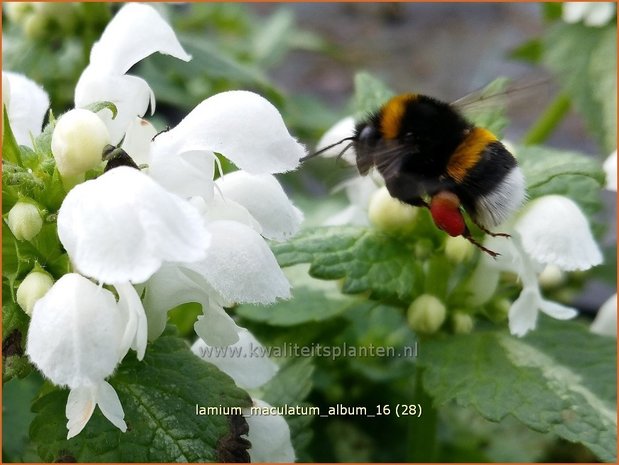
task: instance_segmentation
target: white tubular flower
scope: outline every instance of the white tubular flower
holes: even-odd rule
[[[216,184],[226,200],[230,199],[245,207],[250,214],[261,225],[261,233],[265,238],[281,241],[285,240],[297,233],[303,218],[302,212],[292,204],[279,183],[275,177],[269,174],[253,175],[243,171],[237,171],[225,175],[217,180]]]
[[[295,461],[295,455],[290,436],[290,429],[284,418],[280,415],[255,415],[245,416],[249,427],[248,438],[252,445],[248,452],[253,463],[290,463]],[[270,404],[258,399],[252,399],[255,407],[264,408],[270,408]]]
[[[85,172],[96,167],[102,163],[102,155],[103,149],[110,141],[110,137],[106,127],[98,116],[90,111],[82,109],[73,109],[61,116],[57,122],[52,135],[51,148],[59,172],[63,178],[72,178],[80,176],[82,181]]]
[[[611,21],[615,14],[615,4],[612,2],[586,2],[567,2],[563,4],[563,10],[562,17],[565,22],[570,23],[577,23],[582,21],[585,25],[593,27],[602,27]]]
[[[569,198],[557,195],[547,195],[530,202],[520,215],[515,224],[515,229],[520,235],[523,248],[532,259],[541,264],[553,264],[566,271],[585,270],[602,263],[602,254],[592,235],[586,218],[576,204]]]
[[[606,184],[605,186],[607,190],[617,191],[617,152],[616,150],[610,154],[603,164],[603,168],[606,174]]]
[[[209,345],[220,347],[231,345],[238,341],[237,326],[229,315],[222,308],[231,304],[224,301],[212,288],[205,278],[198,273],[184,267],[172,264],[165,264],[146,284],[146,293],[144,302],[148,317],[148,339],[153,340],[163,332],[166,323],[168,311],[181,304],[188,302],[196,302],[202,306],[203,316],[199,316],[194,328],[197,334]]]
[[[233,378],[236,384],[244,390],[256,389],[268,382],[278,372],[278,365],[271,361],[264,346],[245,328],[237,327],[238,342],[228,347],[224,348],[210,345],[199,338],[192,347],[192,351],[203,359],[213,364]]]
[[[536,327],[539,310],[556,319],[571,319],[577,315],[577,310],[543,299],[536,274],[540,268],[539,264],[534,261],[523,248],[518,233],[513,233],[511,238],[490,237],[485,241],[484,245],[501,254],[494,259],[484,254],[481,258],[483,265],[477,269],[484,270],[484,274],[494,281],[494,276],[497,270],[509,272],[517,274],[522,282],[523,288],[519,296],[512,304],[508,312],[509,326],[511,334],[521,337]]]
[[[97,101],[110,101],[117,106],[118,112],[116,119],[112,120],[109,112],[100,113],[101,117],[108,127],[113,145],[120,141],[130,122],[137,115],[144,115],[150,103],[153,112],[155,103],[153,92],[143,79],[125,74],[134,64],[156,52],[166,54],[187,62],[192,58],[184,51],[172,29],[153,7],[136,3],[131,3],[124,6],[107,26],[98,42],[94,44],[90,56],[90,63],[80,77],[75,90],[75,105],[82,108]]]
[[[112,284],[128,282],[141,283],[154,274],[164,261],[191,262],[203,259],[209,244],[209,235],[199,214],[189,203],[168,192],[140,171],[126,167],[118,167],[93,180],[78,185],[68,193],[58,213],[58,231],[59,237],[77,269],[83,274],[103,282]]]
[[[71,389],[66,410],[69,431],[68,438],[73,437],[81,431],[98,405],[105,416],[116,426],[124,432],[126,428],[122,407],[114,389],[103,380],[113,373],[122,356],[122,337],[124,326],[121,311],[112,293],[94,284],[80,275],[69,273],[58,280],[45,296],[36,302],[29,327],[26,353],[39,370],[56,385],[67,386]]]
[[[610,336],[617,337],[617,295],[616,293],[608,299],[600,308],[595,319],[591,325],[590,330],[594,333],[605,336]]]
[[[204,185],[209,182],[211,193],[214,168],[214,152],[221,153],[238,167],[253,174],[281,173],[295,169],[298,165],[299,159],[305,155],[305,148],[290,135],[277,109],[268,101],[255,93],[244,91],[230,91],[215,95],[203,101],[174,128],[159,135],[152,143],[149,174],[166,188],[186,197],[198,195],[206,199],[213,196]]]
[[[512,304],[509,311],[509,327],[512,334],[522,336],[536,327],[538,312],[541,311],[556,319],[569,319],[578,315],[575,309],[546,300],[542,297],[538,275],[543,269],[549,265],[564,271],[585,270],[602,263],[602,255],[592,236],[587,220],[576,204],[566,196],[548,195],[531,201],[515,220],[511,238],[488,237],[483,245],[500,254],[495,260],[482,253],[482,261],[473,275],[478,277],[471,280],[469,287],[473,294],[471,302],[483,303],[489,297],[482,279],[484,274],[496,286],[497,277],[493,270],[497,270],[515,273],[522,282],[523,288],[519,297]],[[476,298],[476,292],[483,294],[483,298]]]
[[[49,97],[42,87],[37,84],[23,75],[7,71],[3,71],[3,103],[6,107],[8,116],[12,131],[18,144],[32,147],[31,138],[38,136],[41,132],[43,121],[46,113],[49,107]],[[6,91],[4,88],[5,83],[8,83]]]
[[[224,220],[208,223],[208,229],[212,236],[212,242],[206,253],[204,260],[186,265],[189,269],[196,271],[207,280],[214,290],[222,296],[223,300],[232,302],[266,304],[275,302],[279,298],[290,298],[290,285],[278,264],[273,254],[261,236],[249,227],[237,222]]]

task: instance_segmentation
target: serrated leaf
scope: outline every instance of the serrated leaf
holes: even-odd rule
[[[271,245],[273,250],[281,266],[285,267],[301,263],[311,263],[309,275],[321,279],[342,279],[342,292],[349,294],[368,292],[372,298],[386,301],[410,303],[414,297],[414,287],[421,273],[409,243],[399,238],[382,233],[374,229],[352,226],[338,226],[316,228],[303,231],[288,242]]]
[[[569,24],[558,22],[544,37],[544,47],[543,60],[549,68],[553,70],[576,107],[585,119],[587,126],[607,154],[616,149],[616,112],[617,89],[616,78],[616,26],[612,23],[605,27],[588,27],[583,24]]]
[[[528,191],[533,191],[557,177],[569,175],[576,175],[588,177],[596,181],[601,186],[604,182],[605,176],[600,163],[591,158],[577,152],[557,150],[539,146],[518,146],[516,151],[518,162],[524,173]]]
[[[384,83],[370,74],[365,72],[360,72],[355,75],[354,86],[355,84],[355,94],[354,101],[355,115],[358,117],[366,117],[369,112],[375,111],[394,95],[394,92]]]
[[[454,336],[427,340],[421,344],[419,363],[424,366],[424,386],[439,405],[454,400],[461,406],[471,406],[490,421],[498,421],[511,414],[532,429],[543,432],[552,432],[569,441],[582,443],[604,461],[616,461],[617,430],[616,411],[616,340],[591,334],[581,323],[544,319],[538,328],[525,338],[515,338],[503,331],[485,331],[463,336]]]
[[[230,377],[194,355],[184,340],[168,331],[149,347],[142,362],[128,357],[109,381],[116,389],[123,407],[128,428],[126,433],[119,432],[97,409],[83,431],[71,440],[66,440],[66,420],[64,411],[68,394],[67,390],[53,389],[35,401],[33,408],[37,415],[31,426],[31,436],[37,445],[39,454],[46,461],[55,461],[65,456],[83,462],[221,462],[232,457],[249,458],[239,435],[245,419],[223,415],[196,415],[195,406],[247,407],[252,403],[247,394],[236,386]]]

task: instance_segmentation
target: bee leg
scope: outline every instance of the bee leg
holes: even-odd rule
[[[496,233],[489,230],[477,222],[472,218],[471,219],[475,225],[485,233],[493,237],[511,237],[511,235],[507,233]]]
[[[496,259],[496,257],[500,255],[500,254],[489,249],[485,247],[474,239],[467,228],[463,234],[461,235],[474,245],[484,252],[491,256],[491,257]]]

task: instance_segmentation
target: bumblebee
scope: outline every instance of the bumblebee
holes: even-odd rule
[[[510,217],[522,204],[525,198],[525,180],[515,158],[491,132],[468,121],[463,115],[461,107],[471,102],[473,98],[467,97],[451,104],[423,95],[409,93],[392,97],[378,110],[356,124],[353,136],[309,155],[307,159],[345,141],[351,141],[340,155],[352,146],[356,155],[356,165],[360,174],[365,176],[374,166],[382,176],[390,195],[409,205],[428,207],[436,225],[452,236],[463,236],[493,257],[498,254],[485,248],[472,237],[462,214],[463,209],[478,227],[488,234],[509,236],[489,231]]]

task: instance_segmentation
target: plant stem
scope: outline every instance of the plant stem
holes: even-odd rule
[[[413,403],[421,405],[422,411],[422,415],[419,417],[412,416],[408,418],[409,423],[408,434],[408,462],[435,462],[437,459],[437,410],[433,405],[433,401],[429,394],[426,392],[422,383],[422,377],[423,369],[417,365],[416,370]]]
[[[550,135],[556,127],[563,119],[569,110],[571,103],[570,98],[565,94],[563,93],[558,95],[555,99],[546,109],[539,119],[535,123],[523,138],[523,144],[528,145],[539,144],[545,141]]]

